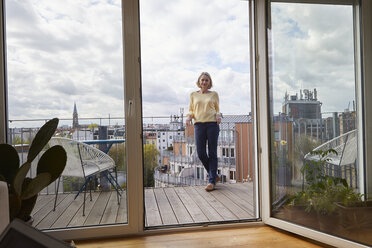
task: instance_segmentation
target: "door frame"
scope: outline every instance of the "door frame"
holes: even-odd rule
[[[102,238],[137,234],[143,232],[144,200],[143,202],[143,183],[142,130],[141,82],[140,53],[139,13],[139,0],[121,0],[122,6],[123,61],[124,75],[124,103],[125,122],[126,130],[125,134],[126,144],[127,164],[127,210],[128,222],[125,224],[109,225],[105,226],[83,227],[59,230],[46,230],[45,232],[62,240],[75,239]]]

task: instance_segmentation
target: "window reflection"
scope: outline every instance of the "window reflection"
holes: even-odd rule
[[[272,216],[327,233],[371,245],[372,239],[369,235],[372,231],[371,205],[361,193],[363,184],[360,180],[359,173],[357,133],[358,133],[355,90],[353,28],[353,6],[282,3],[271,3],[271,24],[269,48],[270,76],[271,118],[271,183]]]

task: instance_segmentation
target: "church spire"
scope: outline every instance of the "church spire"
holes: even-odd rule
[[[78,116],[76,104],[76,102],[74,102],[73,118],[72,128],[73,126],[73,128],[77,128],[79,127]]]

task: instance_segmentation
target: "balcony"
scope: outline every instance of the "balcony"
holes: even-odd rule
[[[220,144],[228,142],[229,149],[241,145],[244,139],[241,134],[237,139],[241,143],[232,143],[235,139],[233,130],[227,129],[235,126],[231,123],[225,123],[223,130],[229,132],[229,137],[220,136],[218,162],[223,178],[233,178],[233,180],[218,184],[217,190],[207,193],[204,188],[207,181],[205,177],[198,179],[197,183],[188,179],[196,177],[196,171],[185,180],[169,183],[169,177],[166,185],[160,179],[164,174],[154,169],[165,164],[159,162],[159,157],[168,156],[168,163],[179,163],[188,168],[201,167],[201,163],[197,157],[195,150],[191,156],[187,155],[185,148],[179,149],[179,143],[175,149],[160,149],[158,144],[147,143],[146,138],[169,132],[169,142],[184,142],[186,148],[188,143],[194,143],[193,137],[185,137],[185,131],[180,129],[175,130],[167,129],[167,124],[144,124],[143,129],[144,133],[149,135],[143,140],[144,154],[144,167],[150,169],[145,171],[144,195],[145,209],[145,227],[187,225],[197,223],[214,223],[226,221],[238,221],[256,218],[254,187],[253,181],[247,182],[248,158],[225,157]],[[109,150],[106,145],[103,149],[100,144],[91,144],[106,152],[115,160],[119,182],[124,191],[119,205],[118,203],[116,191],[103,191],[104,185],[102,178],[93,179],[92,192],[92,202],[88,194],[86,195],[85,212],[83,217],[83,209],[84,197],[82,193],[74,200],[75,195],[84,183],[84,179],[65,176],[61,178],[61,183],[57,186],[56,182],[44,189],[40,194],[32,215],[34,219],[33,226],[39,229],[54,229],[126,223],[128,221],[127,215],[126,182],[127,172],[124,140],[123,144],[115,142]],[[82,119],[78,127],[71,128],[72,119],[62,119],[55,136],[65,137],[85,143],[90,143],[97,140],[111,140],[118,139],[125,140],[125,126],[121,124],[110,125],[110,121],[116,120],[122,122],[123,118],[113,118],[109,119],[100,118],[96,119]],[[29,147],[35,134],[42,123],[38,120],[17,121],[13,120],[10,125],[9,134],[10,143],[17,149],[21,163],[25,162]],[[28,176],[32,178],[36,175],[36,160],[32,166]],[[53,212],[56,188],[58,192],[55,212]],[[230,167],[232,172],[221,170]],[[244,145],[238,151],[247,149]],[[149,177],[156,183],[149,183]],[[236,172],[237,164],[241,170]],[[15,128],[23,125],[28,127]],[[244,155],[238,152],[234,155]],[[103,132],[106,137],[101,137]],[[178,174],[174,170],[172,174]]]
[[[245,182],[247,183],[227,184],[217,184],[217,190],[210,192],[206,192],[203,186],[191,186],[164,188],[145,188],[145,208],[146,214],[145,225],[148,227],[153,227],[165,225],[180,225],[198,223],[210,222],[234,221],[255,218],[255,208],[253,183]],[[126,194],[124,193],[119,204],[118,204],[115,191],[103,192],[92,192],[92,202],[89,198],[89,194],[86,195],[86,200],[85,217],[82,213],[83,209],[83,194],[79,195],[74,201],[75,193],[58,194],[56,211],[53,211],[53,207],[55,198],[54,194],[40,194],[32,215],[34,219],[33,226],[39,229],[45,229],[66,228],[97,225],[115,224],[127,222],[127,207]]]

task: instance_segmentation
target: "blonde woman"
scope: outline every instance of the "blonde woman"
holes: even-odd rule
[[[206,72],[202,72],[198,79],[196,84],[200,89],[190,94],[190,99],[189,112],[187,115],[186,124],[187,126],[192,125],[192,120],[194,120],[195,139],[198,156],[202,163],[208,174],[208,184],[205,189],[207,191],[211,191],[215,189],[216,181],[220,179],[217,175],[218,160],[217,157],[217,145],[219,133],[219,125],[221,121],[221,116],[219,108],[219,97],[217,92],[209,90],[212,88],[212,80],[210,74]],[[208,154],[207,151],[207,143],[208,145]]]

